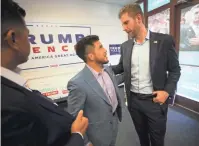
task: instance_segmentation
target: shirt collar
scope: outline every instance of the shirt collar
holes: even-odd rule
[[[101,74],[104,70],[104,67],[102,71],[102,72],[98,72],[93,69],[93,68],[86,64],[87,66],[96,78]]]
[[[3,76],[3,77],[8,79],[14,82],[19,85],[24,87],[26,82],[26,81],[23,77],[16,73],[10,70],[3,67],[1,67],[1,76]]]
[[[148,28],[147,32],[147,36],[146,34],[145,41],[143,43],[148,40],[150,39],[150,30]],[[137,44],[138,44],[135,39],[134,38],[134,43]]]

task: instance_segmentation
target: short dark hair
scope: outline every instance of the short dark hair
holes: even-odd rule
[[[25,17],[26,13],[24,9],[20,7],[17,3],[12,1],[13,0],[2,0],[1,3],[1,26],[2,24],[1,29],[1,36],[3,39],[6,32],[7,32],[9,28],[18,27],[25,27],[25,23],[23,17]]]
[[[144,14],[139,4],[137,3],[132,3],[134,4],[129,4],[122,7],[119,13],[119,20],[121,18],[123,14],[128,13],[128,15],[134,18],[137,14],[140,14],[142,18],[143,24],[145,22],[144,19]]]
[[[86,56],[88,52],[89,47],[93,47],[93,43],[97,41],[99,41],[99,37],[96,35],[90,35],[88,36],[87,36],[83,38],[78,42],[77,43],[75,46],[76,53],[78,57],[80,57],[84,62],[88,61],[86,59]]]

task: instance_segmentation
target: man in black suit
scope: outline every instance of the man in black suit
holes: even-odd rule
[[[121,45],[121,57],[118,65],[112,67],[113,71],[117,74],[124,73],[124,78],[126,93],[127,95],[128,107],[140,140],[141,146],[150,146],[150,142],[152,146],[164,146],[164,139],[166,131],[166,126],[168,105],[167,101],[168,97],[173,95],[175,91],[177,82],[178,82],[180,75],[180,68],[177,54],[175,50],[174,42],[171,36],[165,34],[155,33],[148,31],[144,25],[144,16],[139,5],[137,4],[129,4],[131,5],[124,6],[119,13],[119,17],[122,23],[124,31],[125,31],[133,38],[125,42]]]
[[[1,25],[2,23],[1,32],[1,94],[2,92],[1,98],[2,102],[1,113],[1,121],[2,133],[1,137],[3,146],[83,146],[84,144],[82,135],[84,134],[87,128],[88,124],[88,119],[83,116],[83,111],[80,111],[76,119],[74,119],[71,115],[60,108],[51,101],[46,99],[45,97],[38,93],[36,93],[25,87],[26,81],[14,71],[20,63],[21,64],[27,61],[30,51],[30,46],[29,42],[28,37],[29,32],[27,28],[24,20],[25,12],[20,6],[11,0],[3,0],[1,7]]]

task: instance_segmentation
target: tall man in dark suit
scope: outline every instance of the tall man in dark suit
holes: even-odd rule
[[[175,50],[174,42],[171,36],[163,34],[158,33],[154,33],[147,30],[144,24],[144,16],[139,5],[137,4],[129,4],[131,5],[124,6],[119,13],[119,17],[122,23],[124,31],[125,31],[133,38],[125,42],[121,45],[121,57],[118,65],[112,67],[113,71],[117,74],[124,73],[124,79],[127,96],[128,103],[128,107],[140,140],[141,146],[149,146],[151,142],[151,146],[163,146],[166,129],[167,113],[168,105],[167,101],[168,97],[173,95],[178,81],[180,76],[180,68],[177,54]]]
[[[29,42],[28,37],[29,32],[26,26],[24,19],[25,15],[25,11],[17,4],[11,0],[3,0],[1,7],[1,22],[2,26],[1,29],[1,95],[2,104],[1,111],[1,124],[2,130],[1,137],[3,146],[83,146],[83,138],[82,136],[85,132],[88,125],[88,121],[87,118],[83,117],[83,111],[80,111],[75,121],[73,116],[61,109],[55,104],[38,93],[36,93],[25,87],[26,81],[14,71],[20,63],[21,64],[27,61],[30,51],[30,46]]]

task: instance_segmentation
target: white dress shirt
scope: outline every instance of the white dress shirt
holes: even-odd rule
[[[31,89],[26,88],[26,82],[27,82],[23,77],[16,73],[10,70],[3,67],[1,67],[1,76],[2,76],[7,79],[14,82],[15,83],[23,87],[24,87],[29,90]]]
[[[150,66],[150,32],[148,29],[148,32],[144,42],[140,44],[141,43],[137,43],[134,39],[134,43],[135,43],[132,51],[132,55],[131,74],[131,91],[137,93],[148,94],[152,94],[153,90],[153,86],[151,77]]]

